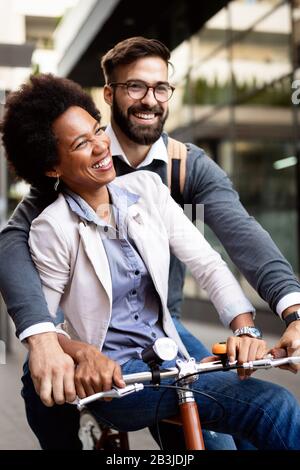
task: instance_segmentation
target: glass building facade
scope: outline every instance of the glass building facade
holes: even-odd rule
[[[184,141],[191,141],[203,148],[230,176],[246,209],[255,217],[270,234],[295,271],[299,274],[299,207],[298,148],[299,144],[298,103],[300,96],[300,68],[300,2],[269,0],[233,0],[213,17],[197,32],[173,51],[171,60],[175,69],[171,78],[176,86],[176,92],[170,103],[170,115],[167,129],[174,137]],[[230,262],[220,243],[209,229],[205,227],[205,235],[218,251]],[[196,295],[195,286],[190,289],[190,294]],[[230,265],[237,275],[236,268]]]

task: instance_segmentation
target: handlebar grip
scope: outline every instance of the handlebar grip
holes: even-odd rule
[[[213,344],[212,349],[212,353],[215,355],[226,355],[227,353],[227,346],[226,342],[221,342]]]

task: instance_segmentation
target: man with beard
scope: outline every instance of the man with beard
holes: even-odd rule
[[[300,322],[294,321],[300,314],[292,314],[300,308],[300,285],[289,265],[264,229],[245,211],[228,177],[200,148],[187,143],[186,177],[182,198],[182,204],[205,204],[205,222],[214,232],[223,244],[233,261],[251,284],[279,317],[285,320],[287,328],[277,345],[287,350],[288,354],[294,354],[296,349],[292,344],[298,344],[300,336]],[[168,71],[170,52],[159,40],[134,37],[122,41],[104,55],[101,63],[106,82],[104,93],[105,100],[111,106],[111,123],[105,130],[110,137],[112,154],[118,156],[114,161],[119,175],[140,169],[156,171],[167,185],[168,161],[167,147],[168,137],[163,128],[168,115],[168,102],[174,91],[168,80]],[[182,297],[183,275],[182,267],[173,256],[170,269],[169,292],[169,308],[179,331],[183,336],[183,328],[179,320]],[[185,331],[187,343],[192,336]]]
[[[48,440],[47,448],[81,448],[77,435],[78,423],[77,410],[69,405],[58,406],[72,398],[72,387],[70,383],[73,364],[58,344],[54,326],[43,295],[39,278],[32,264],[27,244],[28,234],[31,222],[52,200],[32,189],[30,195],[21,204],[0,237],[0,286],[10,314],[15,322],[19,339],[27,341],[30,352],[29,366],[35,389],[32,386],[31,409],[27,410],[31,425],[36,434],[43,432],[44,443]],[[269,304],[273,311],[286,320],[287,328],[277,345],[287,350],[288,354],[299,354],[300,322],[296,321],[300,316],[300,286],[290,267],[268,235],[246,212],[225,173],[199,148],[187,143],[186,180],[182,197],[185,204],[205,204],[205,220],[221,241],[234,262],[252,285]],[[168,80],[169,50],[159,41],[139,37],[125,40],[118,44],[103,57],[102,64],[106,80],[104,92],[105,99],[112,109],[111,123],[106,130],[111,139],[111,147],[116,170],[119,175],[142,169],[156,172],[167,184],[168,164],[167,144],[168,136],[162,131],[168,115],[168,100],[172,97],[173,89]],[[178,331],[187,349],[192,351],[195,339],[183,326],[179,320],[184,272],[182,265],[173,257],[170,269],[169,296],[168,305]],[[201,351],[197,341],[197,360],[210,354],[203,346]],[[250,328],[235,332],[236,336],[257,334]],[[23,280],[30,279],[30,283]]]

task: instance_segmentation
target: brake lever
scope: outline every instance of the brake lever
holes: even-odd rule
[[[117,387],[113,386],[111,390],[97,393],[81,399],[77,397],[71,404],[76,405],[79,411],[83,409],[87,404],[100,399],[109,398],[121,398],[130,394],[144,389],[144,385],[141,383],[135,383],[122,388]]]
[[[276,367],[278,367],[282,365],[292,364],[296,364],[300,363],[300,357],[296,356],[297,357],[287,357],[276,359],[266,357],[266,358],[259,360],[251,361],[243,363],[243,368],[246,369],[258,369],[262,368],[266,369]]]

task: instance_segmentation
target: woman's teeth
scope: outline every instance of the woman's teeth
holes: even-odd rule
[[[105,167],[109,165],[111,161],[111,160],[110,156],[109,156],[105,158],[99,162],[98,162],[93,165],[92,166],[93,169],[97,169]]]

